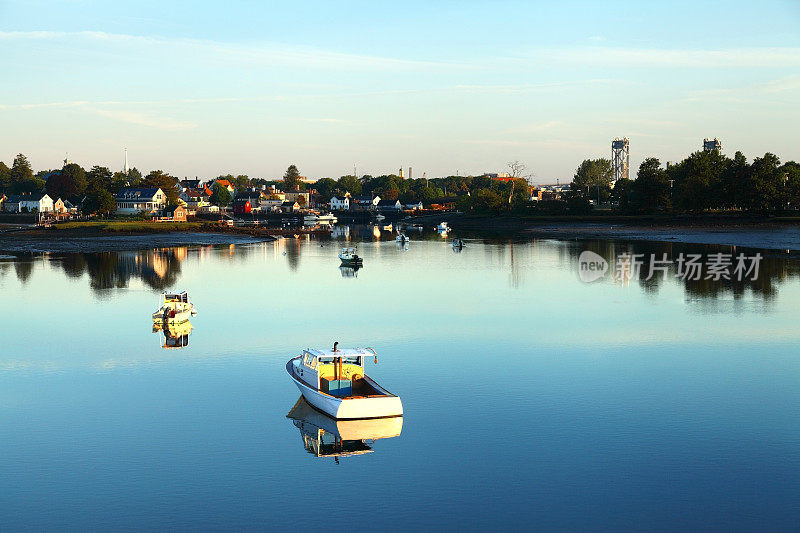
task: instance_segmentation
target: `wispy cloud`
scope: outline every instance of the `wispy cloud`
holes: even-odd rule
[[[450,63],[346,53],[312,47],[289,45],[268,42],[230,43],[200,39],[176,38],[153,36],[142,36],[94,31],[69,32],[35,31],[0,32],[0,40],[38,40],[71,41],[82,43],[100,43],[141,48],[147,47],[163,56],[173,53],[189,53],[193,56],[203,57],[207,61],[220,61],[230,64],[231,62],[261,65],[276,65],[305,68],[310,67],[328,69],[350,68],[355,69],[372,69],[376,68],[393,69],[426,68],[441,68],[454,65]]]
[[[651,68],[655,67],[660,68],[670,67],[677,68],[703,68],[707,69],[726,68],[800,67],[800,48],[774,48],[702,49],[651,49],[596,46],[586,47],[543,49],[532,50],[516,59],[530,60],[536,63],[609,67]]]
[[[130,111],[105,109],[86,107],[87,110],[101,116],[126,123],[144,126],[155,129],[173,131],[194,129],[197,125],[194,123],[177,120],[165,117],[159,117],[146,113]]]

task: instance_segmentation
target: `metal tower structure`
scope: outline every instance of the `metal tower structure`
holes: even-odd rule
[[[128,157],[127,153],[127,149],[125,147],[124,152],[124,172],[126,176],[128,175],[129,171]]]
[[[630,156],[629,147],[629,138],[618,139],[617,137],[612,143],[613,182],[623,178],[629,179]]]
[[[704,139],[703,144],[703,150],[707,152],[715,151],[721,152],[722,149],[721,142],[716,136],[713,140],[708,138]]]

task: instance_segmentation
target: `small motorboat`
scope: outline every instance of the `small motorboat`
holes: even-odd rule
[[[372,453],[375,440],[398,437],[402,432],[403,417],[397,417],[361,420],[336,420],[320,412],[307,402],[301,395],[287,416],[300,431],[305,450],[319,458],[333,457],[338,463],[338,458]]]
[[[286,365],[286,370],[304,397],[311,405],[335,419],[361,419],[399,417],[403,415],[402,403],[399,397],[389,392],[365,374],[364,370],[366,359],[374,356],[377,363],[377,354],[372,348],[339,349],[336,342],[332,350],[306,349],[301,355],[289,360]]]
[[[449,226],[446,221],[445,223],[444,221],[437,226],[436,230],[441,233],[446,233],[450,230]]]
[[[402,244],[406,244],[409,242],[409,238],[404,234],[406,233],[401,233],[395,238],[396,242]]]
[[[161,298],[161,304],[158,310],[152,314],[153,321],[160,321],[172,323],[178,323],[186,321],[192,316],[198,313],[189,299],[188,295],[185,291],[180,293],[162,293]]]
[[[363,259],[356,254],[355,248],[343,248],[339,255],[340,260],[343,265],[352,266],[361,266],[363,263]]]
[[[457,238],[452,241],[452,246],[455,248],[461,248],[465,247],[465,244],[463,240],[459,238]]]

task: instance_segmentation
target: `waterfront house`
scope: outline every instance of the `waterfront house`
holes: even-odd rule
[[[224,187],[232,194],[234,193],[234,188],[230,181],[226,179],[220,179],[216,180],[215,185],[218,185]]]
[[[356,197],[351,200],[351,205],[352,209],[362,211],[372,211],[377,209],[377,206],[381,199],[380,196],[360,196]]]
[[[182,191],[186,191],[188,189],[199,189],[201,186],[201,179],[183,179],[185,180],[180,180],[179,185]]]
[[[116,209],[115,213],[118,215],[136,215],[144,212],[148,214],[154,214],[165,206],[167,201],[165,193],[159,188],[126,188],[120,190],[116,197]]]
[[[405,209],[414,211],[417,210],[423,210],[423,205],[421,201],[417,201],[419,202],[414,202],[406,204],[405,205]]]
[[[64,201],[60,198],[57,198],[53,203],[53,211],[56,213],[66,213],[67,211]]]
[[[232,204],[233,213],[236,215],[243,215],[251,213],[253,204],[247,197],[237,197]]]
[[[330,209],[333,211],[344,211],[349,210],[350,206],[350,199],[347,197],[341,197],[333,196],[330,201]]]
[[[41,193],[33,193],[35,194],[12,195],[7,198],[3,205],[3,210],[7,212],[17,213],[26,212],[35,212],[44,213],[53,211],[53,200],[47,194]]]
[[[270,197],[261,201],[259,207],[262,212],[270,212],[275,211],[280,209],[284,201],[284,200],[279,197]],[[272,196],[277,196],[276,194]]]
[[[190,215],[194,212],[202,211],[202,208],[210,205],[210,199],[212,192],[205,186],[201,188],[185,189],[179,197],[185,202],[188,213]]]
[[[285,192],[284,195],[286,201],[295,202],[299,204],[303,207],[310,207],[310,196],[309,192],[302,191],[296,190],[297,191]]]
[[[163,208],[160,212],[160,216],[155,220],[166,222],[187,222],[187,212],[186,208],[180,205],[173,205]]]
[[[377,209],[380,211],[393,212],[399,212],[402,208],[402,204],[397,200],[380,200],[377,205]]]
[[[300,210],[300,206],[298,202],[285,201],[281,206],[281,210],[286,213],[293,213]]]

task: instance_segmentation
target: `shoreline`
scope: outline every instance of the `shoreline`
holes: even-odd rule
[[[127,251],[184,246],[197,246],[243,244],[252,244],[262,242],[271,242],[278,239],[270,235],[253,235],[244,233],[192,231],[178,232],[173,231],[163,232],[103,232],[80,230],[44,230],[36,228],[0,234],[0,253],[94,253]]]
[[[471,232],[488,232],[495,235],[527,239],[537,238],[567,240],[612,240],[657,242],[740,247],[788,252],[794,254],[800,252],[800,221],[789,219],[672,219],[644,218],[636,219],[602,220],[595,217],[588,220],[542,219],[526,219],[519,217],[500,217],[488,218],[461,216],[450,219],[449,223],[455,230]]]

